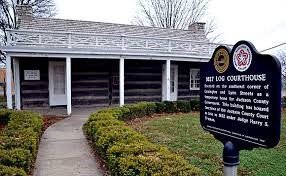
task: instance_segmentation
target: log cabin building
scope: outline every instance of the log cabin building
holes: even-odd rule
[[[49,18],[37,18],[32,16],[32,9],[28,6],[17,6],[19,27],[15,30],[8,30],[8,41],[3,50],[6,54],[7,107],[13,109],[12,90],[11,82],[15,82],[15,109],[23,109],[31,107],[67,106],[67,114],[71,114],[73,106],[99,106],[120,105],[142,101],[187,100],[199,97],[199,65],[210,60],[213,50],[220,44],[210,43],[204,34],[204,23],[196,23],[190,26],[188,30],[167,29],[129,25],[84,21]],[[12,76],[12,66],[14,71]]]

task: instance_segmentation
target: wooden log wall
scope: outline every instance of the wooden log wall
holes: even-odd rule
[[[199,69],[199,63],[185,62],[172,62],[172,64],[174,64],[178,65],[178,100],[188,100],[199,99],[199,90],[190,90],[190,69],[192,68]]]
[[[119,67],[119,60],[88,59],[72,59],[72,105],[81,105],[86,106],[88,105],[107,106],[112,103],[118,103],[114,101],[110,102],[112,94],[111,83],[114,75],[118,75]],[[118,85],[114,85],[112,89],[118,89]]]
[[[21,58],[20,61],[20,78],[21,90],[20,88],[21,96],[21,103],[24,108],[26,107],[33,106],[45,107],[49,106],[49,91],[48,70],[48,62],[49,60],[45,58]],[[24,70],[40,70],[40,80],[24,80]]]
[[[73,60],[72,65],[72,105],[82,105],[84,106],[89,105],[106,106],[115,104],[115,105],[119,104],[119,60]],[[125,104],[143,101],[161,101],[162,62],[156,61],[127,60],[126,60],[125,61]]]
[[[72,67],[72,106],[106,106],[114,104],[119,104],[119,60],[95,59],[72,59],[71,65]],[[126,104],[144,101],[149,101],[158,102],[162,100],[162,65],[166,62],[162,61],[130,60],[125,60],[125,102]],[[37,58],[30,59],[20,58],[20,65],[21,89],[22,103],[23,107],[30,106],[38,106],[42,107],[49,106],[49,93],[48,64],[51,59]],[[195,91],[189,89],[190,79],[190,68],[199,68],[199,64],[195,63],[181,62],[172,62],[172,64],[178,65],[178,100],[188,100],[200,97],[199,96],[199,90]],[[40,81],[24,81],[24,70],[40,70]],[[65,58],[60,61],[65,62]]]
[[[165,63],[161,61],[139,60],[126,60],[125,63],[125,103],[133,103],[143,101],[156,102],[161,101],[162,97],[162,64]]]

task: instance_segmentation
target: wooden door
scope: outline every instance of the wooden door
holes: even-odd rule
[[[178,66],[176,65],[171,65],[170,72],[170,101],[175,101],[177,100],[178,90]],[[163,65],[162,74],[162,99],[165,100],[166,100],[166,85],[167,87],[166,80],[166,74],[165,65]]]
[[[65,62],[60,62],[50,61],[49,64],[49,102],[50,106],[67,105],[66,90],[66,67]]]

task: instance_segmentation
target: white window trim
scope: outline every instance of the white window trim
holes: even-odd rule
[[[200,70],[201,69],[197,69],[191,68],[190,71],[190,81],[189,86],[190,84],[190,90],[200,90],[200,87],[195,87],[195,81],[194,81],[192,86],[191,84],[192,76],[195,72],[196,75]]]

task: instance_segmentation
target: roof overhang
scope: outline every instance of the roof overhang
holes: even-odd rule
[[[164,52],[154,52],[138,50],[127,51],[114,49],[99,49],[77,48],[79,49],[71,48],[53,48],[31,47],[7,46],[3,48],[4,52],[12,57],[23,57],[54,58],[63,58],[67,57],[76,58],[101,59],[118,59],[122,58],[136,60],[169,60],[176,61],[199,62],[208,62],[211,57],[209,56],[202,56],[189,53]]]

